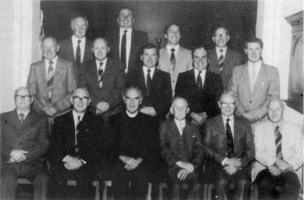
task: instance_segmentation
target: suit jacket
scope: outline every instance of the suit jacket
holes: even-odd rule
[[[170,60],[171,54],[169,54],[166,47],[160,49],[159,55],[160,53],[158,68],[159,69],[166,72],[170,73],[171,79],[171,83],[173,96],[174,96],[176,83],[178,76],[178,74],[186,71],[192,69],[192,60],[191,51],[182,47],[179,47],[179,51],[177,52],[175,70],[172,69]]]
[[[166,159],[167,162],[170,167],[174,167],[175,163],[179,161],[189,162],[195,166],[193,167],[200,167],[203,162],[203,148],[200,133],[198,126],[186,121],[186,124],[183,130],[183,135],[180,134],[177,126],[173,118],[172,120],[168,120],[162,123],[159,130],[160,134],[160,140],[162,153],[162,157]]]
[[[263,123],[256,126],[255,131],[255,135],[254,139],[256,155],[256,162],[255,162],[252,175],[253,175],[252,180],[254,180],[259,172],[264,169],[268,168],[274,164],[276,160],[276,153],[275,136],[272,121],[268,121]],[[289,163],[292,167],[299,177],[299,180],[302,180],[302,169],[298,169],[303,165],[303,141],[301,129],[300,125],[289,122],[283,119],[282,128],[280,132],[282,135],[282,152],[283,160]]]
[[[228,48],[227,49],[224,61],[223,60],[222,70],[220,71],[217,54],[216,52],[216,48],[215,48],[208,51],[209,59],[209,67],[208,69],[213,72],[221,75],[223,82],[224,90],[227,90],[230,78],[231,78],[233,69],[236,66],[238,66],[244,63],[241,54]]]
[[[49,136],[48,127],[48,118],[45,116],[37,114],[37,113],[31,109],[21,125],[18,115],[16,108],[15,110],[8,112],[0,114],[1,124],[1,132],[0,136],[1,140],[1,161],[9,161],[11,151],[15,149],[20,149],[29,152],[25,154],[26,158],[25,163],[38,163],[42,164],[45,159],[44,158],[49,145],[48,136]]]
[[[236,96],[236,103],[237,107],[235,113],[240,116],[247,111],[251,112],[257,116],[261,120],[266,114],[268,101],[273,97],[279,97],[280,93],[280,86],[279,73],[277,68],[262,63],[259,73],[254,86],[253,92],[251,92],[249,72],[248,67],[248,63],[237,67],[233,68],[233,74],[229,83],[228,90],[234,92]]]
[[[203,89],[201,91],[196,83],[196,79],[194,69],[191,70],[179,74],[175,92],[175,97],[179,96],[184,98],[188,100],[189,105],[190,109],[190,112],[195,112],[197,113],[206,112],[208,117],[209,118],[217,115],[221,112],[218,106],[218,102],[223,91],[223,86],[221,76],[207,70],[206,73]]]
[[[126,78],[123,66],[121,62],[113,60],[108,58],[104,73],[103,80],[102,88],[100,89],[98,76],[97,71],[96,61],[92,60],[85,64],[83,76],[81,78],[79,85],[79,87],[85,87],[89,90],[91,100],[92,100],[90,105],[95,108],[99,102],[103,101],[108,103],[110,107],[106,114],[107,116],[113,113],[117,113],[121,110],[120,106],[122,102],[122,98],[121,95],[124,90],[125,86]]]
[[[152,106],[155,110],[159,119],[164,121],[165,117],[165,116],[168,112],[171,104],[172,96],[170,80],[170,75],[167,73],[157,69],[155,69],[152,79],[151,86],[151,93],[149,97],[147,97],[146,90],[146,86],[144,74],[143,69],[143,67],[141,67],[136,70],[129,73],[128,76],[128,81],[127,85],[130,86],[132,85],[137,87],[142,91],[143,95],[143,99],[142,106]]]
[[[141,62],[140,58],[141,48],[144,44],[148,42],[148,34],[145,32],[134,29],[132,29],[131,44],[128,67],[128,73],[136,69],[136,67],[140,66],[142,62]],[[120,30],[119,28],[115,30],[108,32],[105,34],[105,38],[109,41],[110,51],[108,55],[110,59],[111,58],[116,60],[120,60],[120,54],[119,49],[120,49],[119,45],[120,41]]]
[[[52,88],[52,102],[49,102],[48,97],[47,85],[46,72],[46,68],[44,60],[31,64],[28,78],[27,83],[27,88],[32,91],[34,98],[35,96],[33,107],[35,111],[39,113],[43,113],[42,110],[43,107],[54,107],[58,113],[56,116],[61,115],[67,112],[71,106],[70,99],[73,91],[76,87],[76,83],[74,71],[74,68],[71,62],[69,62],[58,57],[57,61],[57,65],[55,69],[54,78]]]
[[[60,46],[59,54],[58,54],[61,58],[69,61],[73,63],[75,67],[75,70],[74,70],[77,83],[79,83],[80,77],[83,72],[83,64],[89,61],[94,59],[93,53],[92,53],[91,49],[93,45],[91,41],[87,38],[86,39],[85,45],[84,56],[80,66],[76,66],[76,62],[74,54],[72,39],[70,38],[59,42]]]
[[[222,115],[221,114],[213,118],[207,120],[203,127],[203,143],[205,155],[206,159],[210,165],[214,165],[223,168],[222,163],[226,156],[227,148],[227,144],[225,126]],[[234,114],[234,139],[233,137],[234,144],[234,158],[240,158],[242,164],[241,168],[244,168],[250,164],[254,159],[255,151],[252,132],[250,123],[247,119],[239,117]]]

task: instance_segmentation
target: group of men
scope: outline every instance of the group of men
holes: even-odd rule
[[[280,91],[278,70],[274,67],[266,65],[261,58],[263,43],[259,38],[250,38],[245,44],[245,52],[249,60],[244,64],[241,54],[228,48],[227,43],[230,38],[229,31],[223,27],[216,28],[212,39],[217,47],[208,51],[202,46],[196,47],[191,51],[180,46],[181,31],[178,25],[170,24],[165,30],[166,46],[159,51],[156,45],[148,42],[148,34],[133,28],[134,14],[130,8],[122,8],[117,16],[118,30],[106,34],[105,38],[97,38],[92,42],[85,37],[89,22],[85,16],[74,17],[71,21],[73,37],[58,44],[54,37],[45,37],[42,42],[43,60],[31,65],[27,85],[16,90],[15,95],[16,110],[1,114],[1,199],[14,199],[18,177],[25,177],[34,184],[34,199],[46,199],[51,176],[52,191],[60,198],[73,196],[79,199],[90,199],[94,194],[92,180],[112,179],[113,199],[145,199],[148,191],[148,182],[152,183],[152,198],[157,200],[158,182],[167,181],[171,199],[182,197],[190,199],[201,199],[201,183],[214,183],[219,199],[227,199],[229,184],[234,183],[236,190],[235,199],[247,199],[251,181],[256,181],[260,192],[259,199],[279,198],[286,199],[294,199],[300,187],[298,176],[303,162],[301,128],[294,124],[283,120],[284,103],[279,98]],[[185,182],[189,183],[189,187],[185,194],[180,193],[179,185]],[[77,180],[76,192],[66,185],[68,180]],[[253,176],[251,180],[252,164],[255,157]],[[49,169],[46,164],[46,157],[50,165]]]

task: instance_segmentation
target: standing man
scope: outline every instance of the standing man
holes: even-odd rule
[[[20,87],[15,92],[15,101],[16,109],[14,110],[0,115],[1,123],[1,132],[0,136],[1,142],[1,174],[0,185],[1,189],[0,194],[0,199],[15,199],[15,194],[17,187],[17,181],[18,177],[24,177],[34,184],[34,200],[46,200],[49,180],[47,167],[45,164],[45,154],[49,145],[48,136],[48,121],[47,117],[37,114],[34,110],[30,109],[34,99],[33,98],[30,91],[26,88]]]
[[[236,107],[235,98],[233,92],[227,92],[222,95],[218,104],[221,110],[221,114],[213,118],[207,120],[204,126],[203,131],[204,138],[203,139],[203,144],[205,153],[206,165],[206,174],[211,173],[215,176],[209,177],[207,176],[208,181],[214,181],[217,193],[219,199],[227,200],[227,188],[233,182],[236,189],[236,193],[233,199],[249,199],[250,190],[251,164],[254,158],[255,153],[253,139],[250,122],[233,114]]]
[[[175,92],[175,96],[183,97],[188,101],[190,110],[190,115],[192,122],[197,124],[202,125],[206,119],[218,115],[220,111],[217,105],[217,103],[223,90],[223,86],[221,77],[217,74],[206,69],[208,64],[208,56],[207,52],[203,46],[195,48],[192,52],[192,57],[193,61],[194,69],[179,74]]]
[[[301,187],[299,180],[303,178],[302,174],[303,158],[303,140],[300,125],[289,122],[283,119],[284,105],[282,100],[278,98],[274,98],[269,101],[268,108],[268,115],[269,121],[262,124],[257,125],[256,128],[254,141],[256,149],[256,161],[253,170],[253,179],[258,186],[259,194],[259,199],[282,199],[286,200],[289,199],[296,200],[298,196],[299,190]]]
[[[91,96],[91,108],[96,114],[103,115],[105,121],[108,115],[116,114],[121,111],[121,106],[122,102],[121,95],[124,89],[125,85],[126,77],[124,72],[124,68],[121,62],[106,58],[110,49],[107,40],[103,38],[97,38],[93,41],[93,45],[92,52],[94,53],[95,59],[88,62],[84,68],[84,71],[80,81],[79,86],[87,88]]]
[[[140,66],[141,62],[139,59],[141,50],[141,48],[144,44],[148,42],[148,34],[145,32],[137,30],[133,28],[134,20],[134,11],[129,8],[121,8],[117,17],[117,23],[120,25],[118,30],[107,32],[105,38],[109,41],[109,45],[111,48],[109,55],[109,57],[122,62],[125,68],[125,73],[128,73],[136,69],[136,67]]]
[[[208,51],[209,57],[209,70],[215,73],[217,73],[221,75],[223,82],[224,90],[227,90],[229,82],[230,79],[232,75],[232,71],[234,67],[243,64],[242,56],[239,52],[234,51],[227,47],[227,42],[229,41],[230,37],[228,29],[227,29],[223,27],[218,27],[214,32],[212,39],[216,46],[215,48]]]
[[[75,65],[75,75],[77,83],[79,83],[80,76],[82,75],[83,71],[83,63],[85,63],[90,60],[94,59],[93,55],[91,51],[92,46],[92,42],[87,38],[86,39],[86,34],[88,27],[88,21],[86,17],[87,16],[77,15],[72,18],[71,23],[71,28],[73,32],[73,34],[71,38],[59,42],[61,49],[60,47],[59,55],[60,57],[71,62]]]
[[[171,24],[166,28],[165,33],[165,37],[167,40],[167,44],[165,48],[160,49],[160,56],[159,60],[158,69],[170,73],[171,79],[172,93],[174,97],[175,91],[175,87],[178,76],[178,74],[186,71],[191,69],[192,68],[192,64],[191,51],[180,46],[179,42],[181,38],[180,28],[175,24]]]
[[[88,110],[87,108],[91,101],[88,91],[84,89],[79,88],[74,91],[70,101],[73,106],[73,110],[59,117],[55,118],[51,136],[50,153],[50,159],[52,175],[54,179],[54,185],[53,192],[59,194],[60,199],[69,194],[67,194],[70,189],[67,185],[67,180],[76,180],[77,184],[76,188],[73,192],[77,198],[85,199],[90,198],[92,199],[94,195],[94,189],[92,185],[92,182],[97,176],[96,168],[98,163],[103,159],[105,155],[99,155],[99,148],[103,148],[99,141],[102,128],[102,120],[96,115]]]
[[[200,132],[197,126],[192,123],[186,121],[186,116],[189,111],[188,103],[186,99],[177,97],[173,100],[170,112],[174,115],[174,119],[168,120],[161,125],[160,130],[160,138],[161,142],[162,156],[167,162],[170,168],[169,175],[170,177],[169,184],[174,185],[173,190],[171,195],[172,199],[177,199],[178,195],[178,188],[182,183],[186,182],[190,183],[189,192],[186,196],[188,196],[184,199],[200,199],[199,194],[200,189],[199,178],[199,174],[202,173],[203,152],[203,148],[201,139]]]
[[[262,51],[263,47],[263,42],[258,38],[253,37],[249,39],[245,44],[245,51],[248,57],[248,61],[246,64],[233,68],[233,74],[229,83],[228,90],[233,92],[236,96],[236,115],[245,117],[253,123],[260,121],[263,119],[267,112],[267,105],[270,98],[275,97],[279,97],[280,93],[280,88],[279,73],[277,68],[267,65],[261,60]]]
[[[57,56],[60,47],[57,43],[57,40],[53,37],[45,37],[42,42],[43,60],[36,63],[31,64],[28,78],[27,83],[27,87],[32,93],[34,98],[34,102],[33,107],[36,112],[44,114],[49,117],[53,117],[61,115],[69,111],[71,104],[69,100],[73,91],[76,87],[76,83],[73,64]]]

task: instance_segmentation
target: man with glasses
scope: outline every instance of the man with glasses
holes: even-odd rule
[[[136,69],[141,63],[139,57],[141,48],[144,44],[148,42],[148,33],[134,29],[133,26],[135,19],[133,10],[127,7],[124,7],[119,10],[117,18],[117,22],[120,28],[113,31],[110,31],[105,34],[105,38],[109,41],[109,46],[111,47],[111,51],[109,53],[109,57],[122,62],[125,68],[125,73],[128,73]]]
[[[45,154],[48,148],[49,144],[48,138],[49,134],[48,129],[48,120],[46,116],[40,115],[30,108],[34,100],[30,91],[26,88],[20,87],[15,92],[15,101],[16,109],[14,110],[0,115],[1,123],[1,132],[0,136],[1,146],[1,168],[0,185],[1,189],[0,194],[0,199],[15,199],[15,194],[17,187],[17,181],[18,177],[26,178],[33,183],[34,189],[34,200],[46,200],[49,180],[47,167],[45,163]]]
[[[224,27],[218,27],[214,32],[212,39],[215,44],[216,45],[214,49],[208,50],[209,58],[209,67],[208,69],[213,72],[220,74],[222,78],[223,82],[224,90],[227,90],[228,84],[230,79],[232,75],[232,71],[235,66],[240,66],[238,65],[243,64],[242,55],[239,53],[227,47],[227,43],[228,43],[230,39],[230,35],[228,30]]]
[[[196,48],[192,52],[192,57],[194,69],[179,74],[178,79],[176,86],[175,92],[175,96],[179,96],[184,98],[188,100],[190,110],[189,114],[193,123],[200,125],[204,123],[206,119],[218,115],[220,112],[217,103],[223,90],[223,86],[221,77],[217,74],[206,69],[209,61],[207,52],[204,47],[201,46]]]
[[[161,142],[162,156],[167,162],[170,168],[169,175],[169,190],[171,199],[176,199],[180,196],[184,199],[200,199],[200,192],[199,175],[202,171],[203,155],[203,148],[199,128],[192,123],[186,121],[186,116],[189,111],[188,103],[186,99],[177,96],[172,102],[170,112],[174,115],[174,119],[163,122],[160,128],[160,138]],[[181,184],[186,182],[190,184],[187,193],[178,195],[178,189]]]
[[[101,149],[105,147],[100,142],[102,135],[102,119],[87,109],[91,101],[88,91],[85,89],[79,88],[74,91],[70,101],[73,106],[73,110],[59,117],[55,118],[51,138],[49,157],[51,164],[52,177],[54,183],[53,192],[58,194],[59,198],[71,198],[71,194],[81,199],[93,198],[94,193],[94,189],[91,182],[97,177],[96,168],[98,163],[103,163],[105,156],[100,153]],[[73,190],[67,186],[67,180],[76,180],[76,185],[75,190]]]
[[[207,120],[203,128],[203,143],[206,161],[205,176],[206,181],[212,182],[216,188],[218,199],[227,199],[228,189],[230,184],[234,184],[236,191],[233,199],[249,199],[250,185],[251,181],[251,163],[254,159],[255,151],[253,140],[253,136],[250,123],[247,119],[234,115],[234,111],[236,108],[236,103],[234,95],[232,92],[227,92],[222,94],[218,105],[221,110],[221,114],[213,118]],[[211,172],[213,176],[208,176]]]

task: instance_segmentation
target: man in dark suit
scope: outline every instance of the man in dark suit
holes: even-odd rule
[[[70,190],[67,185],[67,180],[76,180],[77,185],[76,190],[73,191],[77,198],[85,199],[90,197],[92,198],[94,194],[94,189],[91,182],[97,177],[96,169],[101,159],[102,161],[105,155],[99,155],[99,148],[103,148],[99,141],[102,130],[102,119],[87,109],[87,108],[91,101],[87,90],[79,88],[74,91],[70,100],[73,106],[73,110],[61,116],[55,118],[51,136],[50,151],[50,158],[52,173],[54,180],[54,192],[58,193],[59,197],[63,198]]]
[[[234,67],[243,64],[243,59],[241,54],[227,47],[227,42],[229,41],[230,37],[228,29],[227,29],[223,27],[218,27],[214,32],[212,39],[216,46],[214,49],[208,50],[209,60],[209,70],[215,73],[217,73],[221,75],[223,82],[224,90],[227,90],[228,84],[230,79],[232,75],[232,71]]]
[[[56,56],[59,49],[59,45],[57,45],[57,40],[52,37],[45,37],[42,42],[43,60],[36,63],[31,64],[28,78],[27,83],[27,88],[32,92],[34,99],[33,109],[37,112],[44,114],[51,118],[57,116],[61,115],[69,111],[71,105],[69,100],[71,95],[73,91],[76,87],[76,83],[73,64]]]
[[[170,74],[162,71],[156,68],[156,64],[158,60],[158,53],[156,45],[151,43],[148,43],[143,46],[142,51],[140,57],[143,63],[143,67],[138,67],[138,69],[129,73],[128,76],[128,80],[127,84],[135,86],[139,88],[143,93],[143,98],[142,107],[139,111],[143,113],[151,116],[155,116],[159,120],[165,120],[165,115],[169,112],[170,104],[172,97],[171,87]]]
[[[83,63],[85,63],[90,60],[94,59],[93,55],[91,51],[92,45],[92,41],[91,41],[87,38],[86,37],[86,32],[88,28],[88,20],[85,16],[79,15],[77,15],[72,18],[71,23],[71,28],[73,32],[73,34],[71,38],[64,40],[59,42],[60,46],[59,56],[64,59],[69,61],[73,63],[75,67],[75,75],[77,83],[78,83],[83,70]]]
[[[190,111],[190,115],[192,122],[201,125],[203,124],[207,117],[210,118],[219,114],[220,112],[217,103],[223,90],[223,86],[221,77],[217,74],[206,69],[208,64],[208,55],[206,50],[202,47],[198,47],[193,50],[192,55],[194,69],[179,74],[177,83],[175,91],[175,96],[183,97],[188,100]]]
[[[178,186],[182,183],[186,182],[190,183],[189,191],[189,197],[186,199],[200,199],[199,195],[200,193],[199,174],[202,170],[201,168],[203,160],[203,148],[200,133],[198,127],[192,123],[186,121],[186,116],[189,111],[188,103],[186,99],[177,97],[173,100],[170,111],[174,116],[174,120],[168,120],[161,125],[160,130],[160,136],[162,153],[162,157],[165,158],[170,168],[169,174],[170,178],[169,182],[172,186],[172,181],[174,185],[173,192],[172,199],[177,199]]]
[[[16,109],[14,110],[0,115],[1,123],[1,130],[0,134],[1,144],[1,178],[0,184],[1,190],[0,195],[1,199],[15,199],[15,192],[17,188],[17,181],[18,177],[24,177],[34,184],[34,200],[47,200],[47,192],[49,180],[47,168],[45,164],[45,153],[49,145],[48,136],[48,121],[47,117],[38,114],[33,110],[31,108],[31,103],[33,102],[33,98],[30,92],[27,88],[18,88],[15,93],[15,99]]]
[[[107,116],[120,112],[122,102],[121,95],[124,89],[125,85],[126,77],[124,72],[124,68],[121,62],[106,58],[110,49],[107,40],[103,38],[96,38],[93,43],[93,47],[92,50],[96,59],[90,61],[85,64],[84,71],[80,81],[79,86],[87,88],[91,96],[92,101],[90,105],[92,109],[96,114],[103,115],[106,121]]]
[[[125,67],[125,73],[128,73],[134,70],[140,66],[141,62],[139,58],[141,48],[144,44],[148,42],[148,34],[145,32],[137,30],[133,28],[134,18],[134,12],[129,8],[121,8],[117,17],[117,21],[119,25],[119,29],[114,30],[109,32],[105,34],[105,38],[109,41],[109,46],[111,47],[111,51],[109,53],[109,58],[113,58],[113,59],[122,61]]]
[[[206,163],[206,169],[205,167],[206,174],[213,173],[212,178],[206,175],[206,179],[213,182],[216,188],[217,194],[219,199],[227,199],[227,191],[229,187],[229,184],[233,183],[236,189],[236,193],[233,199],[249,199],[251,176],[251,163],[254,159],[255,151],[252,132],[250,123],[247,119],[239,117],[233,114],[236,107],[235,98],[233,92],[227,92],[222,95],[218,104],[221,110],[221,114],[213,118],[207,120],[203,128],[203,141]]]
[[[151,165],[154,163],[151,157],[156,151],[158,147],[155,142],[158,138],[155,133],[155,128],[157,132],[157,127],[154,127],[153,118],[138,111],[143,100],[142,92],[136,87],[131,86],[126,91],[123,97],[126,109],[124,112],[111,116],[109,120],[111,134],[117,136],[115,140],[116,144],[115,148],[116,150],[114,158],[115,160],[115,165],[112,184],[113,190],[113,195],[114,199],[124,199],[128,200],[130,199],[134,200],[139,199],[145,200],[148,192],[148,179]],[[131,182],[131,187],[129,183],[129,182]]]

